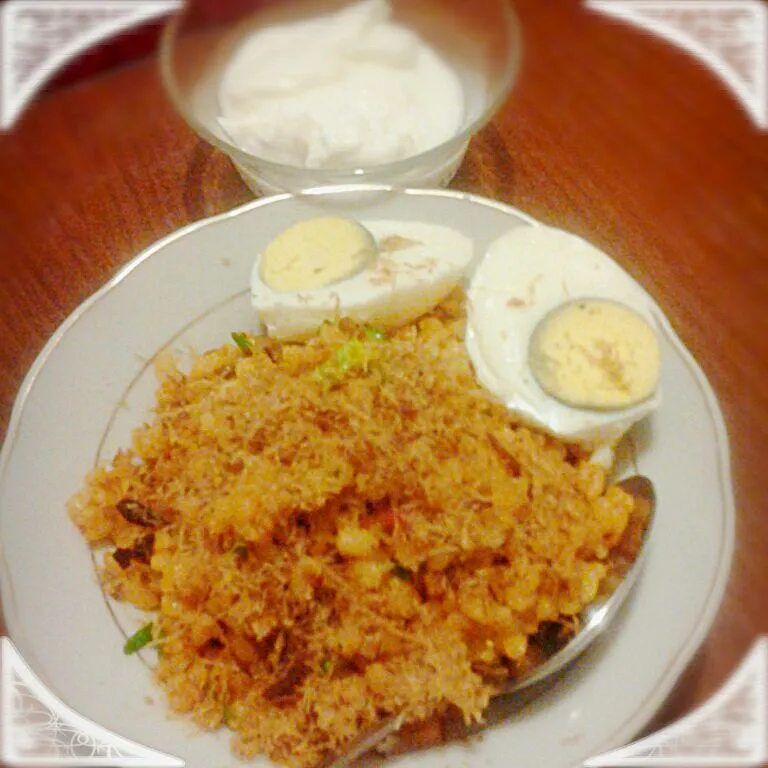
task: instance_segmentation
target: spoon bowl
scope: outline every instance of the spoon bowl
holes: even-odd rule
[[[647,477],[636,475],[622,481],[617,484],[635,498],[636,513],[646,521],[635,557],[630,561],[622,559],[614,564],[607,588],[580,614],[581,627],[577,633],[561,648],[540,665],[521,677],[511,680],[500,689],[500,694],[509,694],[530,686],[556,674],[581,655],[610,624],[632,590],[640,573],[655,510],[655,493],[653,485]]]
[[[553,677],[575,661],[611,624],[634,587],[641,571],[655,514],[656,498],[653,484],[646,476],[634,475],[616,484],[635,498],[634,530],[629,533],[639,538],[631,548],[633,556],[628,558],[621,550],[611,561],[611,569],[603,587],[597,598],[580,614],[580,628],[565,644],[545,661],[522,675],[510,680],[499,688],[497,696],[510,695]],[[333,756],[319,764],[316,768],[345,768],[356,759],[373,749],[385,739],[398,731],[405,721],[404,715],[390,716],[352,742],[342,754]]]

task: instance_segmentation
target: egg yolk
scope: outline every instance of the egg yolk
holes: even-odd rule
[[[347,219],[335,217],[321,217],[300,222],[282,232],[266,247],[261,260],[261,280],[273,290],[281,292],[310,291],[330,285],[355,274],[364,268],[376,258],[377,250],[375,239],[361,224]]]
[[[620,304],[609,300],[583,299],[566,303],[548,314],[533,333],[529,349],[529,363],[536,380],[545,392],[563,403],[575,407],[609,410],[631,407],[650,397],[658,385],[660,369],[660,354],[658,341],[653,330],[639,314]]]

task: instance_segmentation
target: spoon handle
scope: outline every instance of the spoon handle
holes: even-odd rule
[[[368,730],[364,732],[347,746],[342,754],[336,756],[332,755],[324,761],[315,766],[315,768],[346,768],[351,763],[375,747],[392,734],[398,731],[403,722],[403,716],[388,716],[373,730]]]

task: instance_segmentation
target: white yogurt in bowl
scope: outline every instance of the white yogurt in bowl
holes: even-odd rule
[[[392,20],[388,0],[365,0],[327,15],[259,29],[240,44],[224,71],[219,90],[221,113],[219,123],[239,148],[274,162],[309,168],[355,168],[398,161],[419,154],[450,140],[460,129],[465,119],[465,100],[461,81],[456,72],[415,32]]]
[[[239,0],[236,6],[188,3],[167,25],[160,48],[161,72],[168,94],[183,117],[203,139],[226,153],[254,193],[264,194],[361,183],[402,187],[444,187],[457,172],[472,137],[488,122],[512,89],[521,60],[520,28],[508,0],[324,0]]]

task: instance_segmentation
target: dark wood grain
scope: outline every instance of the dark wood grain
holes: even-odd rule
[[[723,85],[685,53],[658,40],[587,11],[574,0],[518,0],[527,49],[518,88],[498,116],[475,141],[454,186],[509,202],[542,220],[579,233],[614,255],[656,298],[705,371],[720,399],[729,428],[738,514],[737,554],[725,601],[706,644],[655,724],[666,722],[693,708],[720,686],[758,636],[768,633],[768,520],[765,487],[768,434],[768,342],[765,307],[768,300],[768,135],[759,132]],[[109,278],[118,267],[156,239],[189,222],[231,208],[251,197],[226,159],[191,134],[164,96],[153,60],[47,96],[33,105],[10,133],[0,139],[0,429],[4,434],[18,385],[48,337],[75,307]]]

